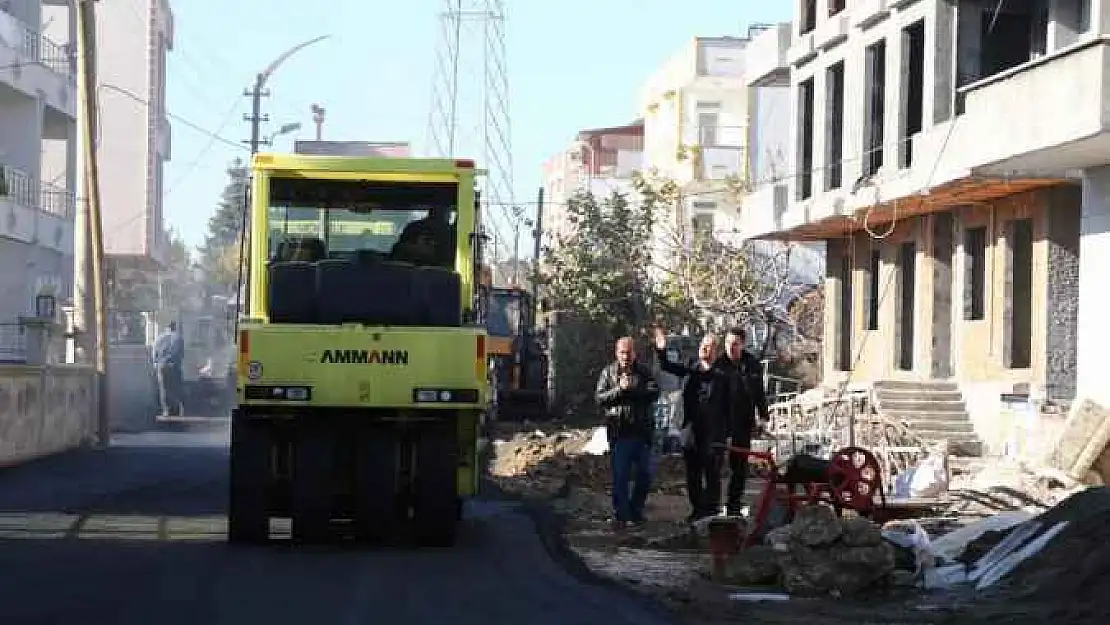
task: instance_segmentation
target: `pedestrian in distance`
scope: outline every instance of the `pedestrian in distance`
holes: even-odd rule
[[[725,342],[725,353],[717,362],[718,366],[727,371],[732,379],[728,415],[728,437],[732,447],[750,449],[753,435],[766,432],[769,424],[769,411],[766,396],[762,362],[746,348],[748,334],[744,328],[734,327],[727,332]],[[730,516],[742,514],[749,462],[747,457],[739,454],[729,454],[729,475],[727,499],[727,511]]]
[[[181,402],[183,379],[184,341],[178,330],[177,322],[171,321],[166,329],[156,340],[153,351],[153,357],[158,386],[161,415],[165,417],[183,412]]]
[[[615,360],[601,371],[596,385],[595,400],[604,414],[611,459],[612,483],[613,526],[617,531],[631,524],[638,526],[644,523],[644,511],[652,477],[652,446],[655,426],[652,408],[660,395],[660,389],[650,370],[636,360],[632,337],[622,337],[616,342]]]
[[[697,358],[685,363],[671,361],[666,354],[666,334],[662,328],[655,328],[655,349],[661,370],[682,379],[683,420],[682,425],[682,444],[688,494],[691,510],[688,521],[692,523],[715,514],[720,507],[723,455],[719,447],[727,442],[730,398],[733,393],[734,378],[719,358],[717,337],[707,333],[700,342]]]

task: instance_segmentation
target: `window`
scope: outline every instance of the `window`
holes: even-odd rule
[[[714,228],[714,218],[713,214],[703,213],[694,216],[692,220],[692,230],[694,235],[698,237],[704,237],[712,235]]]
[[[489,302],[489,308],[487,312],[487,331],[490,336],[501,337],[510,337],[515,335],[520,325],[520,297],[511,291],[501,290],[495,290],[491,295]]]
[[[844,86],[844,62],[840,61],[827,70],[826,76],[828,111],[827,116],[826,139],[826,153],[827,175],[825,179],[825,191],[840,188],[842,184],[843,166]]]
[[[886,64],[885,53],[885,39],[866,47],[866,107],[864,176],[871,176],[878,172],[883,164],[883,156],[885,117],[885,100],[886,96],[885,85]]]
[[[846,0],[828,0],[829,16],[834,16],[838,14],[843,11],[846,7]]]
[[[388,259],[453,268],[455,264],[455,242],[453,234],[457,188],[456,184],[385,184],[353,181],[276,178],[271,181],[269,215],[270,255],[274,260],[323,259]]]
[[[925,61],[925,24],[923,19],[902,30],[902,47],[904,52],[902,89],[903,93],[902,127],[900,147],[902,168],[909,168],[913,162],[913,137],[922,130],[925,101],[924,83]]]
[[[867,299],[866,306],[866,326],[868,330],[879,330],[880,290],[879,286],[881,278],[881,254],[879,250],[872,250],[870,254],[869,263],[867,271],[867,290],[865,295]]]
[[[801,0],[799,22],[799,32],[803,35],[810,33],[816,28],[817,4],[817,0]]]
[[[854,359],[852,355],[854,314],[853,297],[852,263],[850,256],[844,255],[839,260],[837,293],[839,313],[836,352],[837,369],[841,371],[851,371],[854,364]]]
[[[1010,222],[1008,241],[1009,253],[1009,286],[1007,294],[1010,304],[1006,326],[1009,334],[1005,354],[1008,368],[1023,369],[1031,367],[1032,351],[1032,283],[1033,261],[1033,223],[1031,219],[1020,219]]]
[[[899,245],[899,296],[898,303],[899,311],[898,318],[899,322],[896,328],[898,339],[896,343],[896,360],[898,369],[905,371],[912,371],[914,366],[914,355],[916,303],[915,299],[916,291],[916,244],[912,240]]]
[[[699,144],[704,147],[716,147],[718,139],[717,134],[719,120],[717,113],[705,112],[699,112],[698,119]]]
[[[984,226],[966,230],[964,234],[965,277],[964,298],[964,320],[981,320],[985,318],[986,262],[986,252],[987,230]]]
[[[814,139],[814,80],[811,78],[799,83],[798,129],[799,146],[798,147],[799,157],[798,200],[808,199],[812,194],[813,157]]]

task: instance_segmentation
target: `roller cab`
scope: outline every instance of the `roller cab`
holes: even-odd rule
[[[490,392],[486,374],[486,330],[475,277],[480,243],[473,163],[427,159],[257,155],[252,168],[249,311],[237,329],[237,404],[232,414],[231,483],[228,539],[234,542],[267,541],[271,518],[290,518],[293,540],[311,542],[348,538],[377,540],[408,536],[436,546],[453,543],[464,500],[478,491],[477,440]]]

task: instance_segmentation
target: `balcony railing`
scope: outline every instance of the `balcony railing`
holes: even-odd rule
[[[72,80],[76,74],[76,55],[70,46],[58,44],[39,32],[20,21],[13,18],[12,19],[21,32],[20,54],[26,60],[42,64],[54,72]]]
[[[70,219],[74,216],[75,202],[75,197],[74,193],[47,183],[41,182],[36,180],[24,172],[13,168],[1,166],[3,181],[0,185],[0,199],[9,199],[18,206],[39,211],[65,219]]]

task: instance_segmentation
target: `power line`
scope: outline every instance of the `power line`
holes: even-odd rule
[[[166,115],[173,120],[177,121],[216,142],[218,142],[230,147],[246,150],[246,147],[231,140],[218,135],[216,131],[210,130],[190,120],[167,111]],[[151,105],[150,100],[141,97],[128,90],[113,84],[102,84],[98,86],[102,89],[114,91],[145,105]]]

